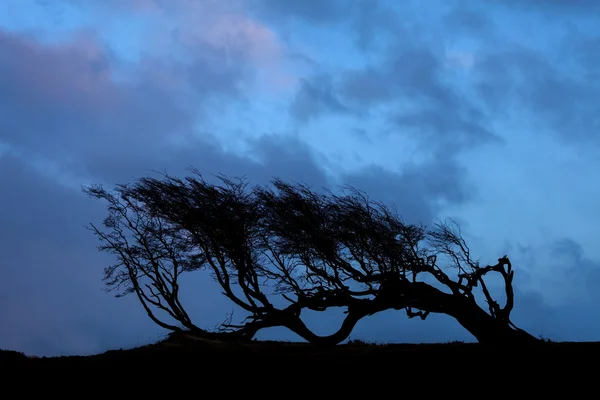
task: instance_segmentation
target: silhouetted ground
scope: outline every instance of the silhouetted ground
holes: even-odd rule
[[[234,344],[197,339],[188,335],[172,335],[168,338],[154,344],[126,350],[112,350],[101,354],[88,356],[34,357],[10,350],[0,350],[0,367],[115,367],[145,365],[178,365],[182,362],[217,366],[222,363],[242,367],[244,364],[232,364],[232,361],[247,363],[265,368],[276,367],[279,361],[295,364],[310,362],[313,369],[327,369],[329,365],[384,365],[375,362],[441,358],[448,361],[461,359],[475,361],[480,358],[501,363],[508,360],[522,359],[526,361],[559,362],[564,365],[565,359],[572,357],[580,361],[586,358],[594,360],[600,353],[600,342],[576,342],[542,343],[538,345],[520,346],[494,346],[456,342],[440,344],[381,344],[353,343],[336,346],[332,348],[320,348],[304,343],[257,341],[250,344]],[[257,360],[264,361],[268,364],[258,364]]]

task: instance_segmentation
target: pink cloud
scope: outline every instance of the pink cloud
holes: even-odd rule
[[[189,32],[189,39],[192,41],[196,40],[204,42],[215,48],[240,56],[261,72],[262,77],[261,82],[275,90],[283,90],[293,88],[298,79],[285,69],[285,49],[274,31],[260,22],[241,14],[236,14],[223,14],[217,15],[206,25],[201,24]]]
[[[229,14],[227,15],[218,15],[207,25],[199,27],[197,32],[190,32],[191,34],[217,48],[222,48],[242,54],[248,59],[260,66],[275,66],[282,61],[283,53],[283,49],[275,33],[267,27],[241,14]]]
[[[0,45],[3,49],[3,68],[9,70],[13,84],[25,101],[30,97],[38,101],[56,105],[60,103],[70,107],[100,110],[103,115],[123,107],[130,93],[129,89],[142,81],[181,100],[182,92],[193,90],[226,92],[243,80],[243,88],[263,92],[277,93],[294,89],[297,78],[286,70],[286,51],[275,30],[246,14],[243,2],[234,0],[207,1],[177,0],[162,1],[152,0],[107,1],[103,6],[107,16],[116,12],[130,14],[142,23],[132,24],[132,34],[140,35],[141,41],[136,41],[142,57],[136,63],[124,64],[114,59],[108,48],[90,26],[88,31],[74,32],[68,40],[50,44],[42,44],[34,39],[0,31]],[[211,80],[213,76],[224,77],[222,81],[212,80],[210,84],[194,86],[191,80]],[[247,66],[255,70],[255,74],[240,72]],[[231,67],[231,76],[221,72],[228,69],[228,62]],[[203,67],[191,70],[194,63]],[[247,77],[255,77],[256,81],[248,81]],[[177,35],[173,36],[173,29],[177,29]]]
[[[68,40],[59,43],[43,44],[34,39],[5,32],[0,29],[0,46],[5,54],[4,67],[9,69],[14,84],[39,100],[52,104],[63,103],[80,107],[109,110],[115,110],[128,100],[128,87],[143,81],[164,92],[175,93],[186,85],[187,77],[180,65],[170,60],[147,56],[142,59],[140,63],[126,66],[120,65],[112,59],[108,49],[95,34],[88,31],[74,32]]]
[[[110,66],[104,49],[91,34],[82,32],[73,36],[72,40],[66,43],[47,45],[42,45],[32,39],[13,35],[0,31],[0,45],[5,53],[5,67],[10,68],[12,77],[17,78],[19,82],[13,82],[23,88],[30,88],[47,101],[58,102],[67,99],[91,105],[105,105],[113,102],[115,93],[113,85]]]
[[[200,58],[220,69],[223,63],[234,63],[242,61],[261,71],[269,71],[264,76],[263,82],[275,89],[290,88],[297,82],[296,77],[286,71],[286,50],[275,30],[247,14],[244,0],[172,0],[164,2],[153,0],[129,0],[130,11],[145,20],[145,31],[143,35],[148,51],[158,57],[165,57],[176,54],[181,58]],[[218,51],[219,59],[211,59],[212,55],[206,52],[206,46]],[[176,39],[172,35],[176,31]]]
[[[9,107],[14,118],[4,121],[3,130],[7,133],[5,139],[11,146],[22,149],[33,148],[49,160],[56,156],[63,159],[87,154],[86,159],[99,156],[105,148],[114,146],[125,152],[136,153],[131,144],[140,138],[156,144],[175,136],[188,134],[194,117],[180,96],[182,83],[186,78],[177,68],[176,64],[149,59],[135,66],[130,81],[115,80],[119,65],[112,60],[108,51],[96,37],[87,33],[76,34],[70,40],[57,44],[42,44],[32,39],[0,31],[0,85],[3,89],[5,107]]]

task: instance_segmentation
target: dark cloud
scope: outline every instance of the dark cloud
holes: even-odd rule
[[[10,113],[10,118],[2,119],[2,140],[17,148],[25,148],[33,156],[66,160],[70,159],[94,173],[113,168],[123,169],[127,163],[134,164],[145,157],[147,150],[158,152],[170,136],[183,135],[190,125],[190,116],[175,104],[166,89],[144,80],[130,87],[114,85],[107,65],[99,70],[98,64],[105,59],[105,54],[95,41],[74,44],[70,46],[44,47],[33,41],[26,41],[21,38],[4,33],[0,40],[1,53],[7,58],[2,63],[1,86],[6,88],[5,95],[0,98],[0,105]],[[138,145],[144,141],[144,149]],[[143,101],[152,97],[152,102]],[[146,117],[153,114],[152,120]]]
[[[567,142],[578,142],[597,143],[600,138],[600,122],[597,117],[600,113],[600,106],[595,100],[600,92],[600,86],[593,80],[588,79],[595,67],[589,56],[582,56],[583,52],[578,51],[577,46],[563,44],[557,48],[551,59],[538,50],[519,45],[509,45],[489,51],[481,55],[474,68],[474,72],[479,77],[478,92],[490,111],[504,113],[517,109],[527,113],[531,113],[542,128],[550,131]],[[587,44],[588,52],[593,45]]]
[[[372,67],[362,70],[347,72],[340,89],[344,97],[364,107],[375,105],[393,100],[395,95],[391,77],[386,72],[374,67]]]
[[[279,1],[277,0],[250,0],[250,4],[259,12],[263,15],[276,19],[283,18],[297,18],[310,23],[328,23],[341,21],[346,14],[348,3],[342,0],[322,0],[317,2],[298,0]]]
[[[444,65],[443,54],[423,44],[407,45],[403,43],[394,46],[389,50],[387,60],[382,64],[368,67],[364,69],[347,72],[344,76],[339,89],[343,99],[361,109],[369,109],[382,105],[392,106],[396,110],[391,112],[389,120],[396,127],[396,131],[409,134],[423,141],[428,147],[443,148],[447,151],[457,150],[492,141],[498,140],[498,136],[490,130],[486,123],[486,114],[474,103],[444,79]]]
[[[563,283],[569,283],[574,287],[581,288],[577,296],[591,300],[600,301],[600,293],[596,292],[600,284],[600,261],[596,261],[586,257],[583,249],[579,243],[569,238],[565,238],[554,241],[551,245],[549,250],[551,262],[561,274],[556,280]]]
[[[581,76],[581,80],[587,82],[598,82],[600,76],[600,72],[597,67],[600,63],[600,52],[597,51],[600,49],[600,34],[593,37],[577,40],[573,40],[569,43],[565,43],[564,45],[571,48],[573,55],[573,59],[581,65],[583,70]]]
[[[332,77],[325,75],[319,75],[310,80],[303,79],[299,89],[289,109],[291,116],[298,121],[303,122],[307,122],[322,115],[333,114],[346,114],[350,112],[349,108],[340,101],[333,89]]]
[[[517,290],[515,294],[515,308],[512,314],[512,320],[519,327],[538,337],[542,337],[557,341],[595,341],[600,335],[600,328],[595,319],[590,317],[596,313],[597,303],[592,301],[583,301],[560,305],[549,305],[538,292],[522,292]]]
[[[467,202],[475,194],[475,190],[469,183],[465,181],[464,172],[457,164],[450,159],[440,157],[434,161],[416,165],[406,165],[402,173],[394,173],[377,166],[372,166],[352,175],[344,177],[345,182],[366,191],[373,198],[395,206],[402,218],[409,223],[416,223],[433,224],[443,204],[461,204]]]
[[[533,0],[529,1],[509,1],[495,4],[501,8],[527,10],[527,14],[515,13],[517,17],[533,21],[548,13],[552,14],[553,28],[547,34],[553,40],[543,43],[527,36],[509,38],[512,32],[488,21],[484,10],[475,5],[463,6],[452,10],[444,19],[445,29],[452,34],[476,34],[482,45],[474,54],[474,62],[470,71],[474,88],[485,105],[485,111],[490,115],[506,118],[513,116],[535,122],[537,131],[552,133],[566,143],[598,144],[600,128],[598,120],[600,109],[595,99],[600,93],[597,68],[600,42],[593,27],[598,25],[596,9],[600,7],[600,2],[588,1]]]
[[[503,3],[508,6],[516,6],[526,8],[537,11],[558,11],[562,12],[567,11],[574,11],[578,12],[593,11],[600,8],[600,6],[598,2],[594,0],[572,0],[568,1],[560,0],[509,0]]]
[[[581,245],[575,240],[568,238],[561,238],[539,245],[525,245],[519,244],[508,246],[507,250],[510,254],[515,266],[519,266],[518,276],[514,283],[520,286],[534,289],[545,288],[548,301],[553,304],[563,304],[566,308],[570,304],[574,307],[582,306],[587,307],[600,302],[600,295],[597,289],[600,285],[600,261],[593,259],[586,255]]]
[[[34,41],[0,31],[0,52],[4,58],[0,65],[0,84],[4,89],[0,105],[10,116],[0,121],[0,139],[15,147],[25,149],[33,156],[56,160],[75,168],[83,168],[88,174],[115,179],[120,176],[130,177],[127,171],[139,171],[140,166],[158,167],[166,161],[166,151],[177,151],[174,141],[190,140],[196,122],[198,106],[193,109],[183,104],[179,96],[188,83],[202,101],[195,104],[206,104],[216,96],[229,96],[230,100],[236,98],[236,86],[243,75],[217,66],[210,67],[200,59],[182,72],[180,66],[150,59],[143,62],[134,81],[120,84],[114,82],[116,72],[104,47],[92,36],[67,44],[52,46],[43,46]]]
[[[190,83],[197,93],[203,95],[213,95],[217,94],[235,96],[241,96],[242,94],[240,86],[251,78],[252,74],[250,70],[242,57],[231,54],[227,49],[221,48],[215,48],[204,44],[196,46],[195,50],[206,56],[198,59],[187,68],[186,71]]]
[[[506,38],[512,33],[489,20],[483,9],[475,4],[452,9],[443,19],[446,34],[466,38],[475,34],[482,45],[473,54],[473,61],[470,73],[473,87],[483,103],[482,111],[487,115],[506,119],[516,116],[535,122],[535,129],[541,132],[550,132],[567,143],[577,143],[598,144],[600,125],[597,116],[600,112],[600,108],[595,100],[600,92],[597,68],[599,39],[590,27],[599,24],[594,19],[594,9],[600,7],[600,3],[593,1],[512,1],[495,3],[501,8],[528,10],[527,19],[539,18],[546,12],[552,13],[554,27],[549,33],[554,39],[543,45],[528,37]],[[582,18],[585,10],[587,19]]]
[[[104,293],[100,284],[103,269],[111,260],[93,250],[97,243],[82,227],[90,219],[99,219],[104,216],[97,204],[91,204],[81,193],[62,187],[43,177],[21,160],[4,154],[0,159],[0,185],[3,189],[0,211],[0,252],[2,256],[0,263],[0,297],[0,318],[3,328],[0,332],[0,347],[19,349],[38,355],[89,353],[101,351],[109,346],[134,345],[133,339],[140,335],[152,335],[156,330],[143,316],[136,304],[129,299],[119,302]]]
[[[401,35],[404,31],[403,23],[410,8],[404,8],[400,14],[396,9],[397,3],[383,0],[361,0],[349,2],[341,0],[328,0],[314,1],[292,0],[287,1],[269,0],[249,0],[250,9],[262,17],[273,23],[278,24],[285,37],[293,35],[293,28],[282,22],[296,21],[323,28],[329,28],[342,26],[349,27],[348,36],[361,51],[372,51],[383,47],[382,38]]]
[[[390,6],[390,4],[379,0],[361,0],[356,3],[356,12],[353,24],[353,30],[357,47],[366,52],[379,49],[383,46],[380,42],[382,38],[393,36],[399,37],[405,34],[403,23],[405,16]]]
[[[595,341],[600,335],[600,327],[594,317],[600,297],[598,290],[600,286],[600,262],[589,258],[579,243],[569,238],[563,238],[551,242],[543,246],[516,246],[513,250],[513,264],[520,267],[516,270],[515,281],[516,288],[546,286],[546,295],[542,296],[540,292],[517,290],[515,296],[515,310],[513,319],[517,325],[537,335],[541,335],[557,341]]]
[[[481,32],[489,32],[495,28],[493,20],[479,9],[473,9],[477,6],[473,4],[469,4],[469,7],[464,6],[454,7],[442,17],[442,23],[451,29],[457,34],[462,35],[481,34]]]

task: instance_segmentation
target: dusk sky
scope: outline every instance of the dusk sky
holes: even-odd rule
[[[96,353],[149,343],[163,338],[166,332],[152,323],[135,297],[117,299],[103,290],[103,270],[114,258],[97,250],[98,241],[83,225],[103,222],[107,206],[82,194],[81,185],[130,183],[157,170],[182,177],[193,166],[207,177],[219,173],[247,177],[251,184],[263,184],[275,177],[333,189],[344,183],[366,191],[373,198],[394,204],[406,221],[430,224],[450,216],[459,222],[475,256],[487,265],[507,253],[516,271],[514,323],[533,334],[559,341],[600,341],[600,0],[573,0],[0,0],[0,347],[40,356]],[[450,317],[432,315],[425,321],[408,319],[403,311],[389,311],[361,320],[350,338],[384,342],[417,342],[475,341],[471,335]],[[199,326],[211,330],[234,308],[207,274],[185,280],[182,299]],[[337,330],[340,314],[315,315],[307,322],[320,335]],[[258,338],[299,340],[284,328],[261,331]]]

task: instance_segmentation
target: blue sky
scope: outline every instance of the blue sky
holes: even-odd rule
[[[516,270],[515,323],[533,334],[559,340],[599,340],[600,234],[600,130],[600,2],[589,0],[484,1],[284,0],[3,0],[0,9],[0,206],[0,347],[38,355],[86,354],[151,342],[165,333],[148,319],[134,298],[116,299],[102,291],[101,274],[111,258],[96,251],[97,240],[82,226],[105,217],[104,205],[81,194],[80,185],[127,183],[158,170],[179,175],[193,165],[205,174],[245,175],[254,183],[265,183],[275,176],[326,188],[348,183],[396,206],[407,221],[429,223],[451,216],[460,222],[473,251],[486,263],[508,253]],[[360,322],[351,337],[375,341],[414,342],[473,340],[457,323],[440,315],[416,322],[399,312],[388,312]],[[189,279],[184,299],[199,325],[209,329],[221,322],[232,307],[206,275]],[[322,334],[334,330],[339,315],[310,315],[309,324]],[[276,329],[260,333],[262,338],[294,340],[292,333]]]

